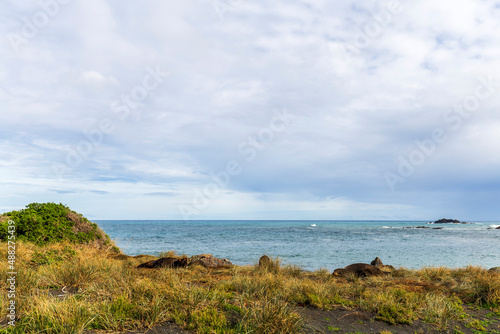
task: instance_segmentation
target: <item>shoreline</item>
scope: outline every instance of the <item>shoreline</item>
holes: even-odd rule
[[[489,266],[485,266],[469,263],[469,264],[454,267],[445,265],[426,265],[419,267],[415,267],[393,266],[392,264],[388,264],[394,267],[398,270],[403,270],[416,271],[429,268],[443,268],[451,270],[456,270],[463,269],[469,267],[473,267],[488,271],[496,268],[500,268],[500,266],[491,267]],[[280,260],[282,265],[286,266],[290,266],[296,268],[301,271],[307,273],[312,273],[316,271],[323,270],[332,271],[336,268],[331,268],[321,267],[310,269],[305,269],[301,266],[296,264],[284,262],[285,259],[279,256],[275,257],[272,257]],[[134,259],[148,258],[153,259],[153,258],[158,259],[162,258],[161,254],[157,255],[147,254],[142,254],[132,255],[121,253],[120,255],[123,259],[127,258]],[[231,262],[234,266],[241,267],[251,267],[257,265],[259,261],[256,257],[255,261],[247,263],[241,264]],[[200,254],[182,254],[178,256],[180,257],[184,256],[189,258]],[[170,250],[167,252],[161,252],[166,254],[169,253],[178,254],[177,250]],[[204,253],[212,256],[214,254],[208,253]],[[229,260],[232,260],[227,257],[223,257]],[[365,263],[369,263],[372,261],[368,261]],[[500,261],[498,261],[499,266],[500,265]],[[266,253],[261,255],[267,255]],[[361,260],[359,263],[363,263]]]
[[[479,265],[486,268],[497,266],[492,250],[497,249],[500,242],[500,235],[497,230],[488,230],[489,222],[482,225],[467,225],[459,224],[447,227],[446,224],[426,225],[431,227],[444,226],[441,230],[411,228],[407,229],[401,228],[420,226],[426,222],[413,222],[405,224],[381,222],[351,225],[337,222],[332,225],[324,225],[316,222],[317,227],[310,227],[313,221],[290,223],[282,221],[277,224],[265,221],[254,224],[249,222],[221,223],[215,221],[199,223],[195,222],[187,226],[179,222],[171,224],[159,222],[141,224],[130,222],[124,225],[117,223],[109,225],[103,223],[99,225],[111,236],[124,252],[130,255],[147,254],[157,255],[161,252],[174,249],[181,253],[192,255],[204,253],[210,253],[220,257],[230,257],[235,264],[243,265],[252,264],[263,254],[281,257],[284,263],[301,266],[306,270],[313,270],[324,267],[330,270],[353,263],[373,260],[365,257],[367,252],[372,257],[379,256],[395,266],[417,269],[427,266],[446,266],[452,268],[464,267],[470,264]],[[383,225],[400,227],[384,230]]]

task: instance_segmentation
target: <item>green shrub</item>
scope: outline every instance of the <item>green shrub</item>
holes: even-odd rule
[[[112,246],[109,237],[103,231],[98,228],[97,224],[91,222],[80,214],[73,211],[63,204],[49,203],[31,203],[24,209],[3,214],[0,219],[0,240],[7,240],[8,234],[8,221],[11,220],[15,222],[15,235],[17,240],[29,241],[39,245],[58,242],[67,241],[74,243],[88,243],[95,242],[100,246]],[[114,251],[120,251],[115,246]]]

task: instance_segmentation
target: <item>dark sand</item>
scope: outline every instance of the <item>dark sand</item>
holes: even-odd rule
[[[380,333],[384,331],[388,331],[394,334],[411,334],[420,333],[424,334],[451,333],[461,333],[454,330],[459,330],[464,334],[487,333],[500,333],[500,319],[497,317],[486,317],[491,311],[466,307],[467,314],[474,315],[474,319],[487,320],[490,322],[486,332],[482,332],[465,327],[465,322],[454,321],[450,321],[446,330],[438,331],[435,325],[416,320],[410,325],[392,325],[375,319],[375,315],[370,313],[358,310],[347,310],[341,308],[327,311],[308,307],[305,308],[297,308],[297,312],[301,314],[305,322],[303,332],[304,334],[329,333],[337,333],[341,334],[354,333]],[[117,333],[149,334],[194,334],[194,331],[187,331],[172,323],[164,323],[147,330],[124,332]]]

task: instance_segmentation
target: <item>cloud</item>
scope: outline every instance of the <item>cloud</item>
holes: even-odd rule
[[[180,218],[179,205],[192,203],[195,194],[213,181],[211,175],[225,170],[229,161],[238,161],[243,169],[197,217],[271,218],[306,217],[355,218],[433,218],[436,213],[459,211],[466,217],[498,218],[487,196],[498,196],[498,146],[500,79],[499,36],[490,32],[498,30],[500,10],[494,1],[459,0],[460,6],[427,1],[401,2],[400,9],[392,12],[387,1],[369,3],[313,1],[242,2],[219,14],[210,2],[160,2],[117,4],[102,0],[85,3],[69,2],[15,52],[7,37],[0,42],[5,54],[0,62],[0,93],[3,130],[0,134],[0,179],[7,207],[22,206],[34,200],[66,199],[98,217],[112,218],[148,215],[152,218]],[[397,171],[402,159],[407,159],[436,128],[444,128],[447,139],[392,191],[383,174]],[[474,94],[480,78],[494,77],[493,92],[456,130],[444,118],[455,106]],[[39,5],[6,4],[0,34],[23,33],[23,18],[42,10]],[[254,145],[255,158],[248,161],[252,140],[266,133],[276,112],[286,109],[296,118],[267,142]],[[147,77],[156,68],[168,73],[152,87]],[[108,202],[112,210],[106,210],[102,202]]]
[[[146,196],[153,196],[170,197],[174,196],[177,194],[170,192],[155,192],[151,193],[143,194]]]
[[[77,191],[67,190],[62,190],[54,189],[49,190],[52,191],[58,194],[72,194],[77,193]]]

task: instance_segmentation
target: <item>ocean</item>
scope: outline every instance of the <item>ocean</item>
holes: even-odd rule
[[[377,255],[386,264],[414,269],[429,266],[463,267],[469,265],[481,266],[485,268],[500,266],[500,230],[487,228],[500,226],[500,222],[473,222],[469,224],[427,224],[421,221],[229,221],[182,221],[102,220],[96,222],[110,237],[125,254],[131,255],[146,254],[157,255],[162,251],[174,250],[179,254],[192,255],[206,253],[212,254],[217,257],[229,259],[233,264],[242,265],[255,264],[263,254],[281,258],[283,263],[297,265],[306,270],[325,268],[330,271],[354,263],[370,263]],[[414,228],[418,226],[425,226],[431,229]]]

